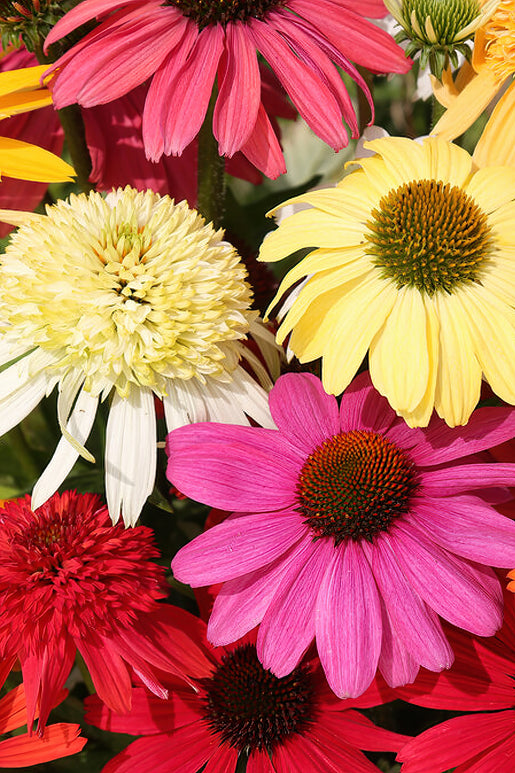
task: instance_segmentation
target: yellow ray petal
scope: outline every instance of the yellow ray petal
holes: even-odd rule
[[[438,362],[438,351],[439,321],[431,298],[424,294],[422,297],[424,304],[426,315],[426,345],[428,357],[428,368],[429,376],[426,390],[420,402],[415,409],[409,412],[399,411],[399,413],[410,427],[424,427],[428,425],[433,412],[437,370]]]
[[[432,137],[424,140],[422,147],[427,157],[429,169],[428,177],[438,180],[442,180],[461,187],[465,182],[471,173],[472,169],[472,159],[469,153],[462,148],[438,137]]]
[[[52,97],[50,93],[47,89],[34,90],[14,93],[0,97],[0,119],[9,117],[13,115],[38,109],[52,104]]]
[[[458,95],[459,91],[454,81],[451,68],[449,67],[443,71],[441,80],[439,80],[433,75],[430,76],[433,93],[435,97],[441,105],[447,108],[451,105],[454,100]]]
[[[62,182],[72,180],[75,173],[72,167],[54,154],[37,146],[7,137],[0,137],[0,173],[6,176],[19,179],[42,182]]]
[[[477,144],[473,155],[473,159],[477,166],[515,165],[515,81],[508,89],[496,105]]]
[[[393,181],[392,187],[396,187],[409,180],[424,178],[430,174],[426,156],[421,145],[407,138],[395,137],[384,137],[364,143],[364,147],[380,155]],[[367,169],[369,159],[363,159],[362,164],[364,169]]]
[[[481,384],[481,368],[476,358],[467,315],[462,306],[462,300],[459,291],[450,295],[446,293],[436,293],[434,300],[440,321],[439,350],[439,359],[435,395],[435,408],[438,414],[442,418],[452,427],[466,423],[479,400]]]
[[[427,326],[425,306],[420,292],[415,288],[406,286],[398,290],[394,306],[382,326],[376,334],[370,346],[370,372],[373,383],[380,393],[386,396],[394,410],[411,411],[420,403],[426,391],[429,378],[429,358],[427,348]]]
[[[431,132],[434,136],[436,134],[444,139],[451,140],[462,134],[479,116],[495,96],[501,85],[498,78],[489,70],[483,69],[476,77],[471,80],[447,110]]]
[[[40,79],[44,72],[48,69],[48,65],[37,65],[39,66],[30,67],[7,71],[0,73],[0,96],[4,96],[13,92],[29,89],[31,90],[40,86]]]
[[[503,166],[480,168],[464,188],[482,210],[487,214],[491,213],[495,216],[498,210],[506,204],[509,205],[515,198],[515,167]]]

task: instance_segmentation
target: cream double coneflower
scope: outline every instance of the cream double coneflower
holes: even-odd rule
[[[105,475],[107,502],[114,523],[122,515],[126,524],[134,524],[154,483],[156,463],[156,426],[154,395],[163,400],[167,429],[202,420],[248,423],[247,414],[261,424],[272,427],[265,392],[238,363],[241,357],[251,358],[256,369],[261,365],[242,344],[250,330],[266,343],[267,332],[257,320],[257,312],[250,311],[251,295],[244,267],[233,247],[193,209],[150,191],[139,192],[129,187],[110,193],[105,199],[96,193],[76,195],[47,208],[47,215],[3,211],[2,219],[19,226],[3,256],[0,295],[0,363],[5,364],[19,358],[0,374],[0,431],[2,435],[19,422],[58,385],[58,417],[63,435],[51,460],[33,490],[32,507],[37,508],[58,488],[80,455],[94,462],[85,447],[100,400],[111,399],[106,438]]]

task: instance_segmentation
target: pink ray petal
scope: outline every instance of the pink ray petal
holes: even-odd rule
[[[389,536],[383,532],[376,540],[372,546],[364,545],[364,549],[369,553],[373,572],[381,594],[388,611],[393,628],[410,653],[414,660],[430,670],[439,671],[449,667],[453,661],[453,654],[437,616],[424,602],[406,579],[398,564]]]
[[[85,0],[77,6],[68,11],[53,27],[45,39],[44,51],[48,51],[48,47],[86,22],[95,18],[99,18],[103,15],[115,11],[121,7],[134,4],[142,4],[140,0]],[[148,1],[147,6],[152,5]],[[155,6],[160,5],[156,1]]]
[[[357,375],[343,393],[340,404],[340,419],[341,431],[364,430],[373,431],[384,434],[398,418],[386,399],[377,392],[372,384],[368,371]]]
[[[284,554],[264,568],[224,583],[215,600],[208,627],[208,638],[215,645],[226,645],[239,639],[258,625],[261,621],[272,600],[278,592],[283,583],[283,579],[291,564],[296,561],[297,554],[302,545],[301,540],[290,547]],[[311,541],[311,537],[308,533],[302,539]]]
[[[172,561],[172,569],[176,578],[195,587],[227,581],[262,568],[281,556],[285,551],[305,534],[306,528],[297,512],[286,512],[250,514],[235,518],[230,518],[201,534],[181,549]]]
[[[275,179],[280,175],[286,173],[286,166],[280,145],[273,127],[262,104],[260,104],[254,129],[246,143],[241,147],[241,151],[251,164],[252,164],[271,179]]]
[[[515,464],[497,462],[484,464],[479,463],[464,465],[455,465],[436,470],[424,471],[423,482],[424,493],[439,497],[457,494],[467,491],[489,487],[502,486],[515,486]]]
[[[470,560],[496,567],[515,567],[515,522],[503,515],[477,497],[473,496],[460,496],[448,497],[443,501],[438,498],[426,497],[418,499],[413,504],[410,514],[406,518],[406,523],[422,529],[432,540],[445,549]]]
[[[301,543],[278,591],[275,595],[264,617],[259,629],[257,643],[258,656],[264,667],[270,669],[278,678],[287,675],[295,668],[315,636],[315,616],[317,612],[317,600],[321,583],[335,548],[332,539],[322,538],[316,542],[306,539]]]
[[[167,452],[169,456],[167,475],[170,481],[184,494],[218,509],[263,512],[295,506],[297,477],[304,460],[277,431],[255,428],[206,422],[177,428],[167,436]]]
[[[183,67],[177,72],[173,86],[173,99],[169,102],[164,125],[164,154],[180,155],[196,136],[202,124],[207,111],[220,58],[224,49],[224,32],[221,24],[204,28],[199,34]]]
[[[213,132],[219,144],[219,153],[230,157],[245,144],[251,134],[256,122],[260,103],[261,81],[256,52],[242,25],[230,23],[225,28],[226,39],[225,56],[221,59],[218,79],[220,84],[213,117]]]
[[[480,636],[492,636],[502,625],[502,594],[499,586],[495,597],[479,581],[475,573],[470,571],[466,560],[457,558],[437,546],[426,541],[421,531],[416,534],[401,522],[390,533],[391,545],[401,569],[408,581],[423,600],[440,615],[453,624]]]
[[[421,667],[411,655],[407,647],[394,632],[386,606],[382,602],[382,647],[378,665],[381,673],[388,685],[392,687],[397,687],[414,682]]]
[[[335,397],[326,393],[319,379],[308,373],[284,374],[279,378],[269,396],[269,403],[272,416],[279,430],[289,437],[305,456],[309,455],[315,448],[340,431],[338,406]]]
[[[340,149],[348,144],[348,137],[342,122],[340,109],[335,98],[321,79],[295,55],[279,34],[273,32],[269,22],[265,23],[257,19],[252,19],[248,24],[248,30],[257,48],[271,66],[303,118],[324,141],[336,150]],[[313,92],[318,94],[317,102],[312,99]]]
[[[378,593],[371,569],[358,544],[351,540],[335,549],[321,584],[317,603],[316,626],[317,650],[328,681],[332,689],[340,698],[357,697],[367,689],[375,676],[381,647],[381,610]]]

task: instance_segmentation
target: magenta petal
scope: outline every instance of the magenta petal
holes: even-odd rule
[[[341,397],[340,410],[340,419],[341,431],[365,430],[385,433],[397,418],[395,413],[386,399],[377,392],[372,384],[368,371],[356,376]]]
[[[167,452],[169,456],[167,471],[168,478],[183,494],[214,507],[230,511],[235,510],[245,512],[275,510],[295,505],[297,477],[304,460],[277,431],[208,422],[176,428],[167,437]]]
[[[437,616],[424,602],[409,583],[400,568],[393,550],[390,537],[383,532],[376,540],[372,546],[364,545],[364,549],[370,554],[372,569],[394,630],[406,647],[415,661],[430,670],[439,671],[449,667],[453,661],[453,654]]]
[[[440,615],[453,624],[480,636],[493,636],[502,624],[502,595],[499,584],[495,595],[490,587],[484,587],[474,571],[470,569],[467,560],[458,558],[425,540],[422,531],[415,535],[408,525],[399,522],[390,534],[391,544],[398,562],[408,581],[424,601]]]
[[[475,496],[448,497],[444,500],[430,497],[422,497],[414,502],[410,513],[406,518],[406,522],[419,527],[435,542],[446,550],[474,561],[497,567],[515,567],[515,521],[500,514],[492,507]]]
[[[417,433],[417,442],[409,452],[416,465],[427,466],[439,465],[446,462],[480,452],[511,439],[515,436],[515,408],[508,408],[483,407],[474,411],[466,425],[450,428],[439,417],[434,417],[425,431]]]
[[[351,540],[336,548],[321,584],[317,603],[316,628],[317,650],[330,687],[338,697],[358,697],[368,688],[375,675],[381,647],[381,610],[377,588],[370,567],[358,543]]]
[[[411,655],[409,651],[401,640],[394,632],[386,607],[382,603],[382,643],[381,652],[378,665],[380,671],[388,685],[392,687],[399,687],[413,682],[417,676],[419,669],[419,665]]]
[[[460,493],[485,487],[506,486],[515,486],[515,464],[495,462],[497,463],[459,465],[446,467],[436,470],[425,471],[423,477],[423,490],[429,494],[438,497]]]
[[[269,395],[269,403],[272,416],[279,430],[287,436],[308,456],[310,452],[329,438],[339,433],[340,429],[338,406],[335,397],[326,393],[320,380],[311,374],[306,373],[284,374],[278,380]]]
[[[236,769],[236,765],[238,760],[238,751],[227,743],[223,743],[215,749],[206,766],[202,769],[202,773],[227,773]]]
[[[317,611],[317,600],[320,586],[335,549],[332,539],[324,538],[314,542],[309,537],[301,543],[291,559],[289,568],[278,591],[268,609],[259,628],[257,643],[258,656],[264,667],[270,669],[278,678],[287,675],[295,668],[315,636],[315,615]]]
[[[208,638],[215,646],[226,645],[239,639],[260,623],[273,598],[282,584],[283,578],[287,571],[299,548],[298,543],[289,548],[285,553],[273,562],[260,569],[224,583],[215,600],[208,627]]]
[[[244,145],[250,136],[256,121],[261,98],[261,80],[255,48],[245,33],[245,28],[242,24],[228,23],[225,28],[226,41],[225,54],[221,61],[219,76],[220,85],[213,118],[213,132],[219,144],[219,154],[231,156]]]
[[[262,104],[260,104],[255,125],[253,130],[247,142],[242,146],[241,151],[248,161],[269,178],[275,179],[280,175],[286,173],[286,166],[280,145],[275,132],[266,112]]]
[[[45,51],[47,51],[49,46],[89,20],[100,17],[105,14],[110,13],[122,6],[125,7],[130,4],[134,4],[141,3],[141,0],[84,0],[80,5],[73,8],[64,15],[53,27],[50,31],[45,40]]]
[[[226,581],[257,570],[267,565],[280,556],[305,533],[307,529],[298,513],[286,511],[286,512],[249,514],[235,518],[230,518],[201,534],[181,549],[172,561],[172,569],[176,578],[195,587],[203,586]]]

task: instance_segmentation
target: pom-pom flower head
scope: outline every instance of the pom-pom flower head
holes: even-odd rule
[[[160,600],[167,596],[167,586],[163,569],[152,560],[158,556],[150,529],[140,526],[130,530],[111,524],[107,510],[96,495],[66,492],[55,495],[35,512],[31,510],[29,497],[6,502],[0,512],[0,658],[20,658],[27,700],[28,724],[31,728],[38,701],[40,705],[39,730],[43,727],[73,665],[77,649],[83,658],[97,691],[113,710],[129,711],[131,694],[129,668],[134,668],[141,678],[163,697],[166,693],[155,676],[155,668],[172,669],[173,665],[163,645],[163,639],[173,637],[173,630],[162,625]]]
[[[215,81],[218,89],[213,118],[213,132],[218,142],[220,155],[232,156],[238,149],[265,174],[273,178],[285,171],[281,150],[263,103],[258,51],[282,84],[301,116],[323,140],[337,150],[348,144],[348,134],[342,118],[348,123],[353,137],[359,132],[354,108],[336,65],[352,77],[371,99],[365,83],[352,61],[379,72],[406,72],[412,64],[384,31],[367,21],[362,15],[381,17],[386,13],[382,0],[370,0],[365,4],[351,0],[168,0],[85,0],[59,21],[46,39],[47,47],[94,17],[103,19],[101,25],[60,58],[52,68],[58,72],[52,91],[57,107],[76,102],[87,107],[116,98],[152,76],[143,118],[143,135],[149,159],[156,160],[164,153],[179,155],[196,136],[205,118]]]
[[[326,391],[338,395],[351,380],[368,351],[371,377],[376,388],[411,426],[426,426],[434,409],[451,426],[465,424],[478,401],[483,374],[496,394],[508,403],[515,404],[515,278],[512,253],[515,246],[515,169],[492,167],[474,171],[472,157],[463,149],[434,137],[421,143],[406,139],[389,137],[364,143],[376,155],[356,161],[360,168],[351,172],[336,188],[309,192],[292,201],[309,203],[313,208],[293,214],[263,241],[261,260],[276,261],[302,248],[318,247],[288,273],[278,291],[276,300],[301,277],[310,276],[294,299],[277,333],[281,343],[291,331],[289,346],[302,363],[322,357],[322,378]]]
[[[127,188],[102,197],[96,193],[78,195],[47,208],[47,216],[3,211],[4,220],[22,225],[13,236],[2,260],[2,285],[0,291],[1,362],[22,357],[0,375],[0,430],[2,434],[19,422],[58,384],[58,417],[64,437],[33,491],[33,507],[41,505],[63,481],[80,454],[93,460],[84,447],[101,398],[112,397],[107,428],[105,457],[107,502],[114,523],[122,512],[126,524],[134,524],[153,485],[156,465],[156,424],[153,395],[163,399],[168,429],[196,420],[217,420],[247,423],[246,412],[260,423],[269,422],[266,394],[238,363],[241,355],[259,362],[241,343],[251,328],[266,339],[266,330],[258,325],[256,312],[249,311],[251,296],[244,269],[234,248],[183,201],[176,205],[169,197]]]
[[[168,436],[168,478],[184,494],[217,508],[239,510],[226,521],[206,531],[178,552],[171,565],[177,579],[197,587],[222,582],[209,623],[208,636],[218,646],[236,640],[260,623],[256,649],[262,664],[279,677],[290,673],[314,639],[329,683],[339,697],[359,696],[373,680],[378,666],[391,686],[414,680],[420,664],[437,672],[452,665],[453,655],[437,615],[480,636],[492,636],[503,621],[501,587],[490,566],[511,566],[515,548],[515,522],[497,513],[476,490],[510,484],[515,478],[514,464],[480,463],[465,459],[514,435],[515,408],[480,408],[465,428],[451,430],[436,417],[427,430],[410,430],[371,386],[367,373],[359,376],[342,396],[341,405],[323,391],[320,381],[309,374],[282,375],[270,393],[270,407],[278,430],[203,424],[180,428]]]
[[[165,702],[156,698],[143,688],[134,688],[132,709],[129,714],[118,716],[104,706],[95,695],[87,699],[87,721],[106,730],[144,735],[109,762],[104,773],[197,773],[205,763],[211,773],[233,773],[247,757],[246,773],[288,773],[301,770],[306,773],[330,770],[334,773],[377,773],[377,769],[359,750],[398,750],[407,738],[378,727],[354,709],[374,706],[392,698],[391,691],[375,684],[357,701],[339,701],[329,690],[317,657],[302,663],[288,676],[279,679],[258,662],[253,635],[228,647],[212,648],[205,640],[205,624],[182,610],[168,607],[168,614],[177,627],[182,623],[187,636],[181,653],[172,641],[171,652],[178,659],[187,651],[189,662],[183,667],[193,679],[194,691],[172,675],[167,682],[170,696]]]

